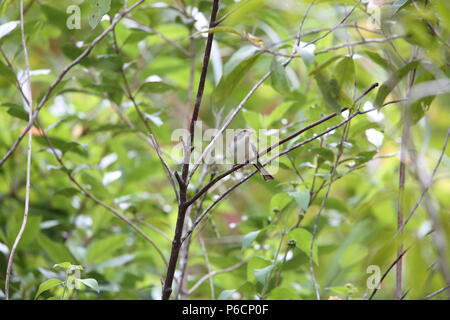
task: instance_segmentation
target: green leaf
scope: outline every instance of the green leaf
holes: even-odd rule
[[[254,241],[255,241],[261,232],[263,230],[259,230],[257,231],[251,232],[244,236],[243,240],[242,249],[245,249],[250,248],[253,242]]]
[[[293,104],[293,102],[292,101],[288,101],[283,103],[274,109],[270,115],[266,118],[264,122],[264,126],[265,128],[269,128],[273,123],[282,119],[286,112],[290,109]]]
[[[167,83],[161,78],[158,76],[152,75],[154,76],[149,76],[142,85],[138,91],[142,91],[146,93],[163,93],[170,90],[174,89],[174,86],[171,85]]]
[[[23,109],[21,108],[17,108],[13,107],[15,108],[9,108],[7,112],[9,114],[12,116],[22,120],[28,121],[29,116],[27,112]]]
[[[292,197],[285,193],[278,193],[273,196],[272,196],[270,204],[270,211],[275,213],[280,211],[284,209],[292,200]]]
[[[315,74],[315,80],[327,106],[334,112],[340,112],[341,108],[338,102],[341,96],[339,85],[335,79],[330,79],[322,73]]]
[[[58,243],[50,239],[44,235],[40,234],[37,239],[40,246],[46,251],[49,256],[54,262],[63,261],[71,261],[75,260],[74,258],[66,246],[60,243]]]
[[[269,294],[266,299],[269,300],[298,300],[302,299],[295,293],[295,291],[289,288],[284,288],[280,287],[272,290]]]
[[[348,247],[340,261],[340,265],[343,267],[348,267],[353,265],[365,259],[369,252],[367,247],[362,246],[358,244],[353,244]]]
[[[274,268],[276,266],[272,265],[270,265],[266,267],[261,269],[256,269],[254,270],[254,274],[256,278],[261,284],[265,285],[267,281],[270,274]]]
[[[40,232],[40,224],[43,219],[39,216],[30,216],[28,220],[26,227],[18,247],[20,249],[26,248],[28,246],[33,243]],[[14,215],[8,220],[7,229],[7,245],[11,248],[18,233],[20,229],[22,222],[21,217]]]
[[[314,76],[319,73],[326,69],[326,68],[332,64],[336,61],[342,58],[342,56],[341,55],[337,55],[328,59],[313,70],[309,73],[310,76]]]
[[[287,239],[290,240],[295,240],[296,244],[296,246],[308,256],[310,255],[310,248],[312,240],[312,234],[307,230],[303,228],[298,228],[293,230],[288,234]],[[313,260],[318,266],[318,252],[317,243],[315,243],[313,249]]]
[[[237,290],[225,290],[221,292],[218,297],[218,300],[230,300],[230,299],[232,296]]]
[[[330,161],[328,162],[333,163],[334,159],[334,153],[330,150],[326,148],[315,148],[311,150],[317,157],[318,161],[318,165],[319,167],[326,161]]]
[[[40,285],[34,299],[37,299],[42,293],[62,284],[62,281],[58,279],[50,279],[40,284]]]
[[[55,192],[55,195],[59,195],[67,197],[73,197],[75,195],[79,194],[79,190],[75,188],[63,188],[65,189],[61,189]]]
[[[305,189],[303,189],[298,191],[292,192],[288,192],[288,195],[295,199],[295,200],[300,207],[305,211],[307,211],[309,206],[310,200],[310,194],[309,190]]]
[[[245,120],[247,125],[252,128],[252,129],[257,130],[261,128],[261,114],[256,112],[244,109],[242,110],[242,114]]]
[[[76,142],[72,141],[66,141],[62,139],[54,137],[48,137],[48,138],[51,143],[53,147],[59,150],[64,153],[71,152],[78,154],[84,157],[86,157],[89,155],[87,149],[83,146]],[[35,141],[41,145],[45,146],[45,147],[49,145],[47,140],[45,137],[41,136],[36,136]]]
[[[386,98],[389,94],[400,81],[404,77],[411,71],[419,66],[420,62],[416,60],[409,63],[397,70],[393,72],[388,80],[381,85],[377,93],[375,101],[375,105],[378,109],[382,106]]]
[[[224,105],[232,94],[234,90],[240,82],[257,60],[259,57],[258,49],[252,46],[245,46],[234,53],[224,67],[224,73],[213,94],[213,99],[216,106],[220,108]]]
[[[392,5],[392,14],[394,15],[407,4],[410,0],[396,0]]]
[[[0,39],[1,39],[13,31],[20,23],[20,21],[16,21],[18,20],[14,21],[10,21],[0,25]]]
[[[278,60],[276,56],[275,55],[272,61],[271,68],[272,73],[271,78],[272,87],[281,94],[288,94],[291,90],[285,69]]]
[[[355,83],[355,67],[353,58],[345,56],[339,62],[336,67],[334,72],[336,80],[340,87],[348,93],[351,93]]]
[[[66,19],[67,16],[64,11],[58,9],[52,6],[51,6],[40,4],[40,7],[45,15],[48,23],[62,29],[63,30],[67,28]]]
[[[93,10],[89,17],[89,23],[93,30],[99,24],[104,15],[105,15],[110,11],[111,7],[111,0],[95,0]]]
[[[60,263],[53,265],[53,268],[56,269],[60,268],[66,271],[73,266],[72,263],[68,262],[62,262],[64,263]],[[79,269],[82,270],[82,269],[83,268]]]
[[[118,250],[125,247],[125,243],[128,235],[120,234],[118,235],[113,235],[108,237],[104,239],[94,241],[89,247],[87,252],[86,261],[94,264],[98,264],[107,260],[113,257],[114,253]]]
[[[0,60],[0,77],[2,77],[6,79],[8,81],[14,84],[15,84],[16,80],[16,77],[13,71],[5,64]]]
[[[373,51],[369,50],[363,50],[364,53],[374,62],[386,70],[392,70],[392,64],[382,57],[377,53]]]
[[[76,279],[76,281],[78,281],[82,283],[88,287],[92,289],[98,293],[100,292],[99,287],[97,280],[96,280],[92,278],[87,278],[89,279]]]

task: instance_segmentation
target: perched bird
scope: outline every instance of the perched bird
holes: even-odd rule
[[[249,161],[253,164],[262,176],[265,181],[274,180],[274,177],[263,167],[258,158],[258,151],[256,146],[252,138],[254,131],[249,129],[242,129],[237,131],[231,142],[229,146],[228,152],[229,156],[233,156],[233,163],[237,164],[241,164],[245,163]]]

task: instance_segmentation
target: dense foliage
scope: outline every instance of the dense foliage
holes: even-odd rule
[[[10,299],[160,299],[179,211],[177,197],[182,169],[173,151],[181,144],[171,136],[175,130],[189,127],[205,64],[209,64],[199,116],[204,128],[220,128],[233,110],[242,105],[228,128],[267,129],[282,139],[329,115],[333,115],[277,147],[263,161],[304,141],[308,141],[279,158],[278,170],[268,165],[276,180],[267,182],[256,174],[231,191],[223,200],[217,198],[254,171],[250,165],[234,172],[197,198],[186,213],[185,233],[205,209],[209,210],[184,243],[178,257],[172,299],[367,299],[384,280],[373,298],[446,299],[450,293],[440,289],[450,285],[450,196],[450,149],[444,147],[450,125],[449,106],[450,2],[443,0],[354,1],[266,0],[219,1],[218,19],[208,27],[214,0],[137,1],[133,0],[24,0],[24,23],[21,27],[19,0],[0,0],[0,296],[4,299],[8,259],[26,210],[28,136],[27,75],[30,70],[33,109],[40,111],[31,130],[30,196],[28,221],[13,258],[10,286]],[[188,200],[230,166],[200,165],[186,191]],[[203,60],[208,37],[212,41],[210,59]],[[31,70],[26,69],[25,42]],[[8,154],[19,136],[22,142]]]

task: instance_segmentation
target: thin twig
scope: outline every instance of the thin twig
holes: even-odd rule
[[[344,128],[335,162],[331,170],[330,175],[330,180],[324,197],[322,200],[321,206],[316,216],[313,228],[312,239],[310,244],[309,259],[309,263],[312,281],[317,300],[320,300],[320,295],[319,286],[315,276],[313,256],[314,251],[314,247],[317,236],[318,230],[318,226],[322,211],[324,210],[334,179],[341,156],[342,156],[344,147],[343,147],[349,131],[350,121],[344,126]]]
[[[29,207],[31,183],[31,169],[32,147],[32,132],[30,129],[28,136],[27,158],[26,177],[26,191],[24,213],[22,223],[19,231],[12,246],[8,259],[5,283],[5,295],[7,301],[10,297],[10,284],[15,253],[25,231],[27,224],[29,212]],[[31,84],[30,66],[29,61],[28,52],[25,35],[24,18],[24,11],[23,0],[20,0],[20,17],[21,37],[22,45],[25,61],[25,69],[22,82],[19,87],[25,87],[24,92],[27,98],[24,102],[28,110],[29,120],[29,124],[32,125],[33,107],[33,102]]]
[[[449,129],[440,155],[430,177],[429,182],[425,187],[422,192],[419,198],[415,204],[413,208],[407,217],[404,221],[403,224],[397,233],[401,233],[420,205],[426,194],[428,192],[432,185],[432,183],[444,156],[449,140],[450,136],[450,129]]]
[[[231,272],[239,268],[244,265],[248,262],[248,260],[244,260],[234,265],[224,269],[220,270],[213,271],[205,275],[201,278],[189,289],[188,294],[191,295],[194,291],[200,287],[202,283],[211,278],[219,274]]]
[[[444,287],[432,293],[431,293],[423,298],[424,300],[428,300],[432,298],[441,293],[450,288],[450,285],[448,285]]]
[[[378,291],[380,286],[383,281],[387,276],[394,266],[396,266],[399,261],[401,260],[404,255],[408,250],[409,249],[405,249],[398,255],[394,261],[388,268],[384,273],[380,279],[377,285],[376,285],[368,299],[368,300],[372,300],[375,295]]]

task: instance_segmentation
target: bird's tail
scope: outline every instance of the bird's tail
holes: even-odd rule
[[[274,180],[274,177],[263,167],[259,161],[257,161],[254,165],[263,177],[264,180],[267,181]]]

